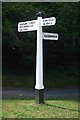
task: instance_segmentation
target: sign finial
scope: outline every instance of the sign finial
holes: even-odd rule
[[[40,12],[39,12],[35,15],[38,17],[42,17],[42,13]]]

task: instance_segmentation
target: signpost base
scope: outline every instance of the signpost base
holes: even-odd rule
[[[35,102],[38,104],[44,104],[44,89],[38,90],[39,89],[35,89]]]

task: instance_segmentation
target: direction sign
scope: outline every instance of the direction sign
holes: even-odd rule
[[[33,20],[31,21],[19,22],[18,25],[18,31],[21,32],[30,31],[37,30],[37,20]]]
[[[58,40],[58,34],[56,33],[45,33],[44,31],[43,35],[43,39],[48,40]]]
[[[48,26],[55,25],[56,22],[56,18],[55,17],[52,17],[48,18],[42,19],[41,26]]]
[[[35,84],[36,96],[35,94],[36,98],[35,96],[36,101],[38,104],[43,103],[44,103],[44,98],[43,91],[44,87],[43,82],[43,39],[48,40],[58,40],[58,34],[56,33],[48,33],[42,32],[42,27],[44,26],[48,26],[55,25],[56,21],[56,18],[54,17],[46,18],[42,19],[42,13],[40,12],[38,13],[37,14],[37,20],[33,20],[29,21],[21,22],[18,23],[18,31],[21,32],[30,31],[37,30],[37,45],[36,52],[37,50],[36,55],[36,86]]]

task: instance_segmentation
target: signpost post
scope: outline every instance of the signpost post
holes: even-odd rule
[[[35,91],[35,95],[36,103],[44,103],[44,93],[43,95],[44,91],[43,93],[44,88],[43,83],[43,47],[42,32],[42,26],[41,25],[42,15],[43,14],[39,13],[37,15],[37,28],[38,26],[37,31],[37,44],[36,59],[36,80]]]
[[[37,104],[41,104],[44,103],[44,92],[43,77],[43,39],[48,40],[58,40],[58,34],[52,33],[46,33],[42,32],[42,26],[48,26],[55,25],[56,21],[56,18],[54,17],[46,18],[42,19],[42,13],[40,12],[38,13],[37,14],[37,20],[36,20],[21,22],[18,23],[18,30],[19,32],[23,32],[37,30],[37,44],[36,59],[36,78],[35,93],[35,99]]]

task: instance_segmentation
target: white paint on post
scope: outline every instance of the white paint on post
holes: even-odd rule
[[[19,22],[18,25],[18,32],[22,32],[31,31],[37,30],[37,20],[33,20],[31,21]]]
[[[43,39],[46,40],[58,40],[59,36],[57,33],[47,33],[43,32]]]
[[[49,18],[45,18],[41,20],[41,26],[50,26],[55,25],[56,21],[56,18],[55,17],[51,17]]]
[[[40,89],[44,89],[43,82],[43,43],[42,34],[42,30],[41,23],[42,17],[38,17],[37,20],[37,47],[36,60],[36,82],[35,89],[42,90]]]
[[[58,34],[54,33],[42,33],[42,27],[45,26],[50,26],[55,25],[56,21],[56,18],[55,17],[45,18],[43,20],[41,16],[38,16],[37,20],[33,20],[29,21],[21,22],[18,23],[18,32],[24,32],[37,30],[37,44],[36,59],[36,82],[35,89],[39,90],[44,89],[43,80],[43,39],[48,40],[58,40]]]

